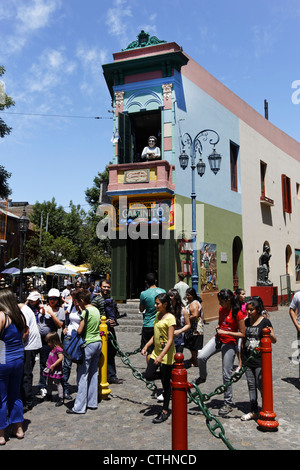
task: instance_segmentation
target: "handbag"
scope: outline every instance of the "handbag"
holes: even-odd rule
[[[190,329],[184,333],[184,347],[188,349],[190,349],[192,347],[194,338],[193,331]]]
[[[85,345],[85,340],[84,338],[86,334],[86,329],[88,318],[88,311],[87,309],[84,321],[84,328],[82,334],[83,335],[79,335],[75,329],[71,333],[71,339],[68,344],[64,347],[63,355],[72,362],[79,364],[83,363],[84,352],[83,349]]]

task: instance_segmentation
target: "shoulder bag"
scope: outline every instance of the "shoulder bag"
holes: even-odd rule
[[[71,339],[64,349],[63,353],[65,357],[71,361],[71,362],[79,364],[83,363],[83,359],[84,353],[83,349],[85,345],[85,339],[88,316],[89,312],[86,309],[86,314],[84,320],[84,327],[83,331],[80,336],[75,329],[71,333]]]

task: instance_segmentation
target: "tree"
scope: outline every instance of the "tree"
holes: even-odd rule
[[[82,248],[86,258],[89,262],[93,271],[104,275],[111,272],[111,261],[109,253],[110,249],[110,240],[100,240],[97,236],[96,231],[96,227],[99,221],[99,218],[96,213],[99,203],[100,186],[102,181],[108,180],[109,174],[108,165],[105,169],[101,174],[99,171],[93,182],[93,186],[85,191],[86,199],[91,207],[87,216],[85,229],[88,234],[85,238],[85,241]]]
[[[11,173],[7,172],[3,166],[0,166],[0,198],[6,198],[10,195],[12,191],[9,187],[7,180],[11,177]],[[4,84],[0,79],[0,111],[1,111],[15,105],[14,101],[5,93],[4,88]],[[2,139],[6,135],[10,134],[12,128],[8,127],[0,116],[0,136]],[[0,66],[0,77],[4,75],[5,71],[4,66]]]
[[[80,207],[80,205],[76,206],[70,201],[71,210],[67,213],[62,206],[58,206],[54,197],[51,201],[37,202],[33,207],[33,211],[30,218],[35,227],[35,232],[26,245],[27,263],[48,266],[52,264],[62,263],[65,259],[77,265],[84,262],[81,249],[82,243],[82,227],[86,214]]]
[[[1,80],[0,83],[0,111],[10,108],[10,107],[15,105],[15,103],[12,99],[12,98],[7,95],[4,90],[4,84]],[[12,128],[7,126],[5,122],[3,121],[1,117],[0,118],[0,136],[2,139],[6,135],[10,134]],[[5,70],[4,66],[0,66],[0,77],[4,75],[5,71]]]
[[[12,192],[8,184],[7,180],[11,177],[11,173],[7,172],[4,167],[0,165],[0,198],[6,199],[11,193]]]

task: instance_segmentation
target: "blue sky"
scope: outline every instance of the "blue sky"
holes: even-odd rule
[[[6,92],[17,104],[2,114],[2,118],[13,128],[12,133],[0,141],[0,164],[13,174],[9,181],[14,201],[27,201],[31,204],[55,198],[58,204],[68,208],[70,200],[86,209],[85,189],[92,186],[94,177],[112,159],[112,142],[111,99],[103,76],[101,64],[113,62],[112,54],[126,48],[142,29],[168,42],[176,41],[190,57],[198,62],[209,72],[259,112],[264,114],[264,98],[269,102],[269,120],[295,139],[300,141],[300,92],[299,48],[300,40],[300,4],[298,0],[186,0],[153,0],[147,3],[136,0],[32,0],[0,0],[0,64],[5,66],[6,72],[2,78]]]

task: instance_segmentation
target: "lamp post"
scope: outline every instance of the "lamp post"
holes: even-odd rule
[[[25,206],[23,209],[23,213],[19,220],[20,243],[19,270],[20,268],[19,285],[19,301],[22,302],[23,294],[23,279],[24,257],[24,243],[26,234],[28,229],[29,223],[30,222],[27,216],[26,217]]]
[[[191,159],[192,180],[192,190],[191,194],[192,204],[192,242],[193,246],[192,267],[192,286],[198,294],[198,283],[197,254],[196,241],[197,237],[196,224],[196,203],[195,180],[195,169],[197,168],[198,175],[201,177],[205,174],[206,165],[202,158],[203,149],[201,140],[205,142],[209,139],[209,144],[213,147],[212,152],[208,157],[208,159],[211,171],[216,175],[220,169],[222,156],[216,152],[215,147],[218,142],[221,139],[216,131],[209,129],[205,129],[198,133],[193,141],[189,133],[185,133],[181,138],[181,143],[184,149],[179,157],[180,166],[184,171],[187,167],[190,159]],[[197,151],[199,154],[199,160],[196,165],[196,157]],[[185,151],[185,147],[189,147],[189,156]],[[212,135],[211,139],[208,137]]]

